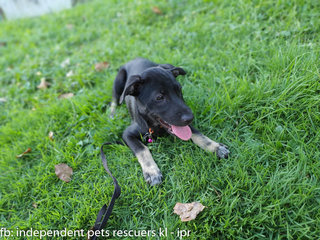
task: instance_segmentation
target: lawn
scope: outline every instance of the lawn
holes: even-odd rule
[[[110,200],[113,190],[112,180],[103,169],[99,154],[99,147],[104,141],[118,141],[130,120],[125,106],[118,107],[114,120],[108,117],[113,81],[120,65],[140,55],[158,63],[168,63],[185,68],[187,75],[178,78],[183,87],[184,98],[195,114],[194,125],[210,138],[228,145],[231,153],[229,159],[220,159],[192,144],[172,137],[161,138],[149,145],[152,153],[164,177],[162,185],[150,187],[144,181],[138,161],[126,146],[115,145],[105,149],[110,169],[117,178],[122,188],[122,195],[117,201],[106,228],[109,232],[115,230],[158,231],[167,228],[169,239],[176,239],[178,230],[187,230],[191,234],[185,239],[317,239],[320,235],[320,60],[320,1],[285,1],[235,1],[190,1],[110,1],[94,0],[69,10],[34,18],[0,22],[0,227],[15,233],[16,229],[61,230],[89,230],[94,223],[99,209]],[[200,202],[207,207],[195,220],[183,223],[173,211],[176,202]],[[54,166],[64,162],[74,169],[71,181],[66,183],[57,178]],[[110,66],[97,72],[95,64],[106,61]],[[42,78],[51,85],[45,89],[38,89]],[[58,96],[65,93],[74,93],[73,97],[64,99]],[[29,148],[32,151],[20,158],[15,157]],[[51,130],[54,134],[54,141],[47,136]],[[6,239],[32,239],[15,237]],[[117,237],[123,239],[133,239],[128,237]]]

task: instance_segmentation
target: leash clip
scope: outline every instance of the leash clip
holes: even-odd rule
[[[152,143],[153,141],[152,135],[154,132],[150,127],[149,130],[143,137],[144,141],[146,141],[148,143]]]

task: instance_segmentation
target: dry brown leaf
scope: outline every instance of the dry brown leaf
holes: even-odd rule
[[[49,87],[50,85],[50,83],[46,81],[46,79],[45,78],[41,78],[40,83],[37,87],[39,89],[45,89]]]
[[[66,27],[68,30],[72,30],[74,27],[74,25],[72,24],[67,24]]]
[[[110,64],[108,62],[104,61],[105,62],[100,62],[95,64],[95,70],[99,72],[99,71],[103,71],[104,69],[108,68]]]
[[[75,95],[72,93],[64,93],[66,94],[62,94],[57,97],[60,99],[68,99],[73,97]]]
[[[49,138],[52,142],[54,139],[54,134],[51,130],[48,135]]]
[[[152,10],[155,14],[162,15],[163,13],[160,9],[159,7],[155,6],[152,8]]]
[[[27,150],[22,153],[18,155],[16,155],[16,158],[20,158],[29,153],[30,151],[31,153],[31,148],[28,148]]]
[[[205,207],[201,203],[197,202],[194,202],[190,203],[176,203],[175,207],[174,208],[174,213],[175,213],[180,216],[181,221],[184,222],[194,220],[197,216]]]
[[[0,47],[4,47],[8,45],[7,44],[6,42],[2,42],[1,40],[0,45]]]
[[[62,164],[55,165],[55,173],[59,179],[60,179],[66,182],[70,182],[71,178],[71,176],[73,173],[73,171],[71,167],[70,167],[66,164],[62,163]]]
[[[36,203],[32,203],[32,206],[35,208],[39,207],[38,206],[38,204]]]

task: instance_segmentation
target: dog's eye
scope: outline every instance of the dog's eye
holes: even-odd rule
[[[158,96],[157,94],[156,100],[159,101],[163,100],[164,98],[165,97],[161,94],[159,94]]]

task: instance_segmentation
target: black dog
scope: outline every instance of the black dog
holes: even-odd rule
[[[219,158],[228,158],[229,151],[225,145],[217,143],[202,134],[190,125],[194,117],[191,110],[184,102],[181,90],[181,86],[176,79],[177,76],[187,74],[182,68],[176,67],[169,64],[157,64],[142,58],[138,58],[129,62],[120,68],[115,80],[113,88],[113,100],[111,106],[111,116],[113,117],[115,111],[115,107],[125,101],[132,118],[132,123],[123,133],[123,139],[136,156],[142,168],[145,180],[152,185],[161,183],[162,175],[149,150],[142,142],[142,138],[149,142],[152,142],[152,138],[169,133],[183,140],[188,140],[191,138],[193,142],[202,148],[211,152],[215,152]]]

